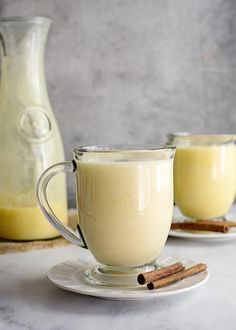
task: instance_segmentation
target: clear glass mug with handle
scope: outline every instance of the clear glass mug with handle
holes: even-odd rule
[[[137,273],[155,269],[157,259],[166,241],[171,224],[173,207],[173,160],[175,148],[163,146],[156,148],[133,147],[129,146],[111,147],[88,146],[73,149],[73,161],[55,164],[44,172],[38,181],[37,192],[38,200],[41,208],[48,221],[57,229],[60,234],[73,243],[83,247],[88,247],[98,264],[94,267],[85,271],[85,278],[94,284],[113,286],[135,286]],[[61,172],[74,172],[76,176],[77,207],[79,215],[79,228],[80,236],[69,228],[56,217],[48,202],[46,192],[47,186],[52,177]]]
[[[230,135],[187,135],[189,136],[175,137],[173,143],[176,147],[176,151],[174,163],[174,195],[175,203],[183,214],[190,218],[196,219],[211,220],[218,218],[223,218],[229,210],[233,203],[235,197],[236,189],[235,180],[236,182],[236,156],[234,138]]]

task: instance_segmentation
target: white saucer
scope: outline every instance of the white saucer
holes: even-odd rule
[[[134,289],[112,288],[96,286],[93,286],[84,280],[84,270],[96,264],[95,261],[89,256],[81,256],[80,259],[65,262],[57,265],[48,270],[47,275],[48,279],[55,285],[63,289],[86,295],[94,296],[105,299],[118,300],[141,300],[156,299],[186,292],[197,288],[205,283],[209,277],[209,272],[205,271],[184,279],[173,284],[159,289],[149,290],[144,286],[140,286]],[[187,268],[197,263],[195,262],[174,256],[166,258],[159,258],[157,262],[163,266],[181,261]]]
[[[227,240],[236,238],[236,228],[231,228],[229,232],[225,233],[211,232],[200,232],[196,233],[185,230],[175,229],[171,229],[169,233],[169,236],[174,237],[190,239],[194,239],[213,240]]]
[[[169,232],[169,236],[173,237],[189,239],[214,240],[220,240],[222,241],[236,238],[236,228],[230,228],[229,232],[225,233],[215,232],[193,232],[187,230],[177,229],[171,229]],[[186,218],[179,210],[175,205],[173,214],[174,222],[178,221],[183,222],[187,219]],[[232,220],[233,221],[236,217],[235,212],[236,214],[236,208],[234,205],[226,216],[227,221],[228,220]]]

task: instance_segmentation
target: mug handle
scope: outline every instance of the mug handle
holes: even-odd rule
[[[42,173],[38,181],[36,190],[38,202],[41,209],[43,213],[52,226],[66,239],[72,243],[81,246],[79,247],[87,248],[82,232],[79,225],[77,226],[80,236],[77,235],[75,231],[74,231],[68,226],[62,223],[57,217],[51,208],[48,201],[47,194],[47,188],[48,184],[53,177],[58,174],[64,172],[75,172],[77,167],[75,161],[70,161],[58,163],[50,167]]]

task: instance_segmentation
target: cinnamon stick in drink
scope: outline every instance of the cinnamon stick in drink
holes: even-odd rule
[[[217,232],[226,233],[229,231],[230,227],[226,224],[209,223],[193,222],[177,222],[171,224],[171,229],[177,229],[190,230],[209,231]]]
[[[193,266],[189,268],[177,273],[163,278],[149,283],[147,284],[147,288],[150,290],[160,288],[169,284],[171,284],[177,281],[201,272],[206,270],[208,265],[200,263],[198,264]]]
[[[137,280],[140,285],[155,281],[162,278],[181,271],[185,269],[185,268],[181,262],[177,262],[177,263],[152,271],[141,274],[138,275]]]

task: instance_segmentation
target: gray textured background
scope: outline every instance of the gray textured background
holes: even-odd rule
[[[46,70],[49,94],[63,137],[67,158],[71,159],[71,149],[76,146],[87,144],[128,143],[154,143],[165,140],[165,133],[185,130],[195,132],[236,132],[236,112],[236,0],[230,0],[100,0],[0,0],[0,16],[50,15],[54,21],[49,36],[46,55]],[[72,192],[70,181],[70,201]]]

